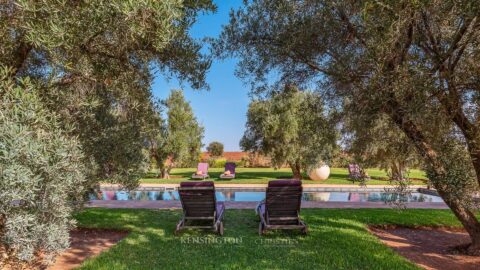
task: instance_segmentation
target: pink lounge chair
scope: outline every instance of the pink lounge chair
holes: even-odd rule
[[[200,179],[205,180],[203,179],[209,178],[208,171],[208,163],[199,163],[197,167],[197,172],[193,173],[191,178],[194,179]],[[200,171],[203,173],[201,174],[197,174],[198,171]]]
[[[220,176],[221,179],[233,179],[235,178],[235,174],[236,164],[232,162],[229,162],[225,164],[225,171],[230,171],[230,173],[231,174],[227,175],[223,173]]]

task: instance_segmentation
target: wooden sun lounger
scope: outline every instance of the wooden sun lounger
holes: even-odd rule
[[[223,225],[223,218],[225,207],[223,202],[216,202],[214,182],[210,181],[205,182],[182,182],[178,190],[183,210],[183,216],[176,227],[175,234],[178,234],[182,230],[188,228],[192,228],[211,229],[221,235],[223,235],[224,230]]]
[[[235,174],[236,164],[232,162],[227,162],[225,165],[225,171],[230,171],[230,173],[229,175],[221,174],[220,177],[222,179],[233,179],[235,178]]]
[[[191,177],[193,179],[200,179],[205,180],[203,179],[209,178],[208,171],[208,163],[199,163],[197,167],[197,171],[202,171],[202,174],[199,174],[193,173]]]
[[[300,229],[305,235],[308,231],[307,225],[301,220],[299,215],[301,204],[302,193],[303,191],[301,181],[295,180],[278,180],[274,181],[270,181],[267,188],[265,201],[258,206],[258,212],[260,216],[259,235],[264,234],[266,230],[285,229]]]

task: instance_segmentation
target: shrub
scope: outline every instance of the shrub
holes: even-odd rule
[[[56,116],[43,107],[32,83],[27,79],[17,82],[11,81],[8,70],[0,70],[0,230],[0,250],[4,250],[5,254],[1,254],[7,261],[14,262],[20,260],[28,261],[35,258],[35,253],[39,251],[46,255],[47,259],[69,246],[69,230],[74,224],[71,214],[74,209],[83,199],[84,190],[82,188],[86,183],[84,156],[76,139],[68,137],[60,125]]]
[[[207,164],[208,162],[210,168],[224,168],[227,161],[225,158],[210,158],[207,160]]]
[[[226,159],[222,158],[218,159],[216,159],[214,163],[214,166],[212,167],[217,168],[224,168],[227,161]]]
[[[240,161],[236,162],[235,162],[237,167],[247,167],[248,161],[249,160],[245,157],[242,157]]]

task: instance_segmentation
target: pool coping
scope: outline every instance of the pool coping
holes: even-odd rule
[[[369,185],[363,186],[350,184],[346,185],[336,184],[302,184],[304,190],[313,191],[346,191],[344,192],[353,191],[376,191],[395,188],[395,185]],[[225,184],[215,183],[215,187],[222,190],[231,189],[265,189],[268,185],[267,183],[263,184]],[[174,190],[178,188],[181,184],[148,184],[142,183],[134,190]],[[103,189],[112,190],[119,189],[120,185],[116,184],[102,184],[99,186]],[[428,186],[424,185],[412,185],[408,187],[411,190],[426,190]]]
[[[138,209],[181,209],[182,207],[180,201],[119,201],[109,200],[105,201],[101,200],[93,200],[86,203],[86,208],[109,208],[113,209],[115,208]],[[393,206],[382,202],[326,202],[302,201],[301,207],[304,209],[308,208],[347,209],[390,209],[394,208]],[[406,204],[408,209],[448,209],[448,207],[445,203],[439,202],[410,202]],[[227,209],[254,209],[259,202],[236,202],[226,201],[225,205]]]

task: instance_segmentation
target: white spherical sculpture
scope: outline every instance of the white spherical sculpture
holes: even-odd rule
[[[309,175],[310,179],[318,181],[324,180],[328,179],[328,178],[330,174],[330,167],[327,165],[323,165],[319,167],[311,170],[310,169]]]

